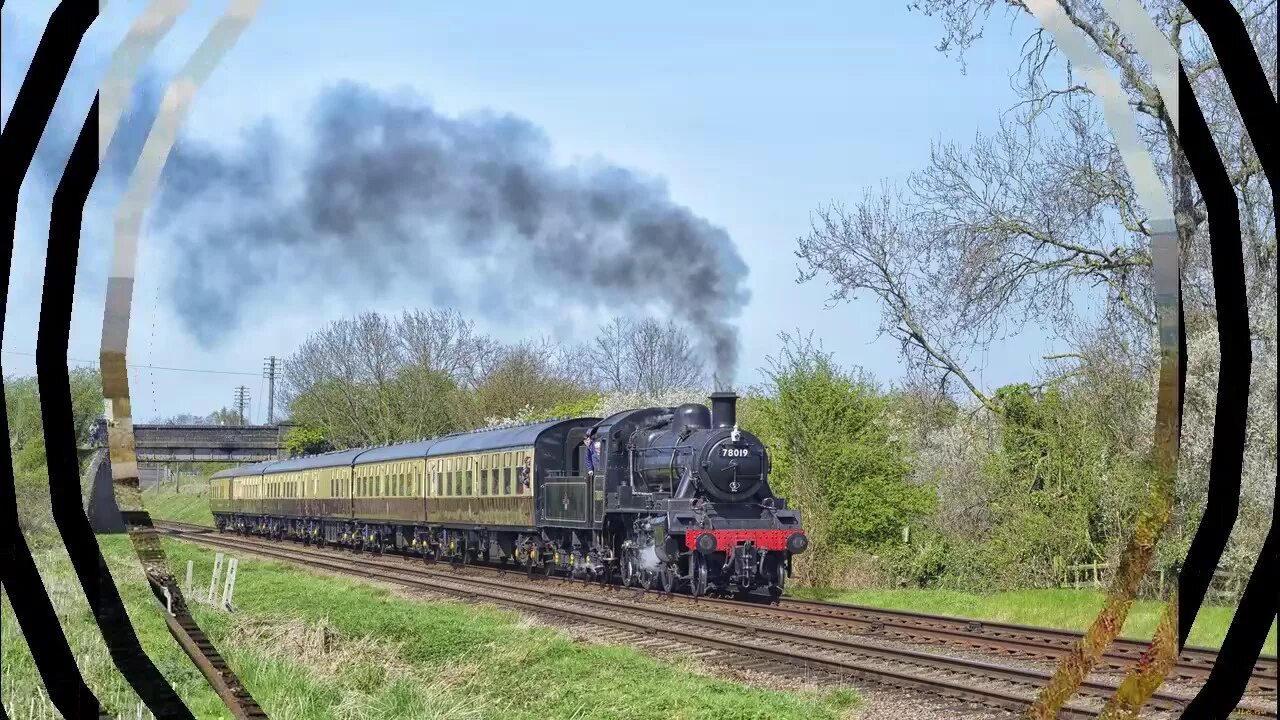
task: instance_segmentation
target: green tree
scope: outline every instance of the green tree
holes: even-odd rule
[[[1150,470],[1146,459],[1131,449],[1133,445],[1113,435],[1114,420],[1108,418],[1117,408],[1094,401],[1092,388],[1086,385],[1037,389],[1023,383],[999,388],[993,397],[1002,409],[1000,442],[983,465],[989,488],[994,526],[986,548],[991,555],[990,567],[1002,574],[1007,584],[1045,584],[1057,580],[1062,565],[1110,561],[1127,535]]]
[[[598,392],[590,392],[583,395],[578,399],[558,403],[544,410],[531,412],[520,419],[527,421],[534,421],[565,417],[590,417],[595,416],[603,395]]]
[[[334,448],[327,439],[322,428],[298,425],[290,429],[286,435],[284,442],[284,448],[291,456],[308,455],[326,452]]]
[[[44,543],[53,526],[47,510],[48,496],[47,462],[38,381],[34,376],[4,378],[4,385],[10,447],[21,516],[20,523],[29,536]],[[78,445],[86,445],[95,419],[103,413],[100,375],[95,368],[75,368],[69,372],[73,418]]]
[[[587,401],[593,394],[570,377],[564,359],[556,357],[554,346],[544,341],[523,343],[507,348],[496,364],[483,378],[476,390],[476,403],[480,417],[487,421],[548,416],[553,409],[577,406]]]
[[[771,449],[773,460],[771,480],[776,493],[787,498],[803,512],[803,521],[814,542],[814,552],[802,557],[801,578],[815,584],[829,583],[842,555],[861,550],[874,550],[898,537],[902,527],[930,509],[933,495],[928,488],[910,484],[907,446],[892,433],[887,396],[862,372],[845,372],[809,338],[799,338],[783,333],[783,349],[765,373],[767,382],[745,406],[751,427]]]

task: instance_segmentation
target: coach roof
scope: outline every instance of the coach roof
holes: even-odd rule
[[[271,473],[294,472],[325,468],[350,466],[355,458],[368,450],[364,447],[313,455],[298,457],[280,461],[273,463],[267,471]]]
[[[211,479],[220,478],[249,476],[261,474],[266,468],[280,461],[262,461],[254,463],[221,470],[211,475]]]
[[[421,459],[426,457],[431,447],[440,442],[439,438],[428,439],[382,446],[369,449],[359,456],[355,463],[361,464],[412,459]]]
[[[533,445],[542,433],[556,426],[575,419],[560,418],[555,420],[543,421],[528,424],[457,434],[443,437],[427,451],[427,457],[472,452],[481,452]],[[577,418],[577,420],[591,420],[591,418]]]

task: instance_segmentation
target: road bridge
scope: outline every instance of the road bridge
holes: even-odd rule
[[[182,425],[154,425],[140,424],[133,427],[138,462],[253,462],[284,458],[283,443],[284,428],[274,425],[254,426]]]
[[[229,462],[246,463],[285,458],[282,439],[289,426],[154,425],[142,424],[134,426],[135,445],[141,485],[154,484],[157,471],[145,463],[210,462]],[[109,459],[105,447],[105,426],[100,422],[94,433],[94,447],[81,448],[82,457],[92,456],[87,473],[90,489],[85,502],[93,530],[102,533],[117,533],[125,531],[114,496]]]

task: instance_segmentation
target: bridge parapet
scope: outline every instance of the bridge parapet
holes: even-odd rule
[[[152,425],[134,425],[136,454],[139,462],[253,462],[284,458],[283,430],[278,426]]]

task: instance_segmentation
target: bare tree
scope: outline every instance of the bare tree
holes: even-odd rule
[[[678,389],[696,387],[704,381],[705,366],[699,358],[689,337],[681,327],[672,322],[663,323],[650,317],[640,321],[617,317],[602,328],[597,338],[585,351],[598,383],[608,391],[656,396]]]
[[[1035,322],[1077,343],[1104,327],[1127,340],[1130,361],[1153,365],[1154,311],[1148,251],[1152,229],[1089,90],[1051,62],[1056,47],[1037,26],[1023,44],[1023,60],[1012,79],[1022,101],[1007,113],[998,132],[967,145],[951,143],[934,146],[929,164],[899,188],[887,186],[869,193],[850,210],[839,204],[819,209],[810,233],[799,240],[802,282],[824,274],[834,287],[833,300],[870,292],[882,302],[881,330],[901,340],[904,357],[914,370],[958,378],[983,405],[998,410],[972,379],[972,355],[1000,337]],[[1254,331],[1262,345],[1275,347],[1275,220],[1260,164],[1235,111],[1214,56],[1188,12],[1178,2],[1147,2],[1160,27],[1181,54],[1241,200],[1246,257],[1253,259],[1249,279]],[[1172,198],[1186,265],[1184,281],[1191,313],[1210,314],[1213,306],[1204,232],[1205,208],[1176,141],[1171,118],[1137,53],[1096,2],[1059,1],[1068,16],[1118,74],[1139,119],[1140,131]],[[923,0],[913,6],[942,19],[945,35],[941,49],[963,51],[977,39],[997,2],[993,0]],[[1272,81],[1275,77],[1275,2],[1241,2],[1242,11]],[[1020,1],[1006,3],[1016,14],[1027,10]]]
[[[446,373],[461,385],[475,387],[497,359],[501,347],[494,339],[476,332],[474,322],[465,318],[454,308],[405,311],[396,323],[395,332],[406,362],[421,368]]]
[[[572,355],[548,338],[541,338],[522,342],[503,348],[494,364],[484,376],[476,391],[477,406],[486,424],[502,419],[513,419],[535,413],[541,413],[559,405],[579,401],[588,394],[586,388],[577,381],[580,372]]]

